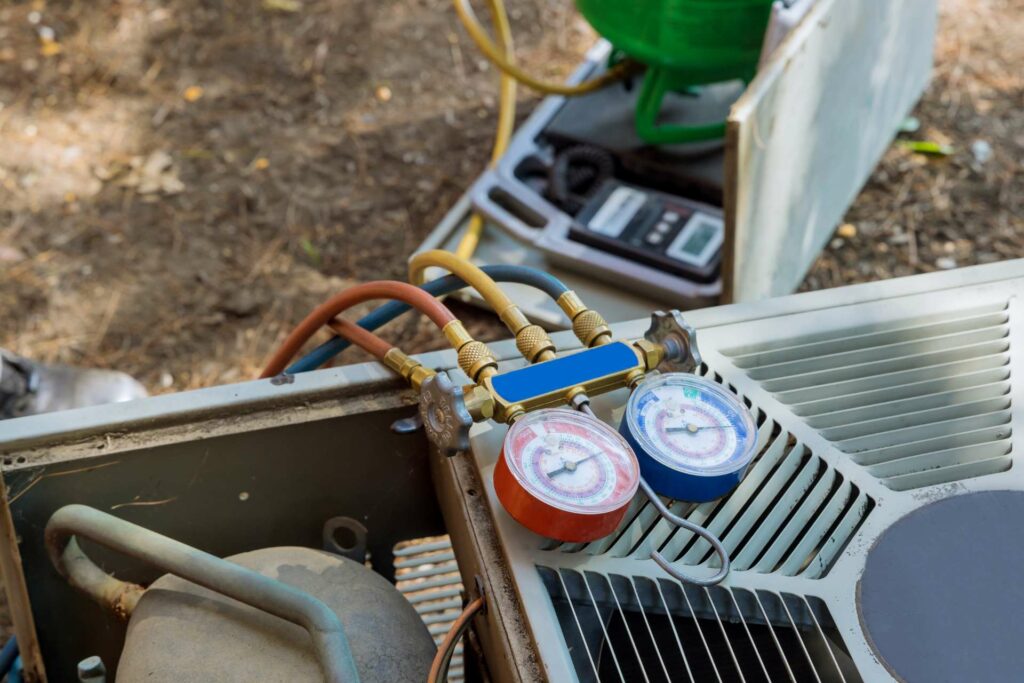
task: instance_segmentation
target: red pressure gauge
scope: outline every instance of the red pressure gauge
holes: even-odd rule
[[[495,492],[505,508],[514,519],[535,533],[564,542],[588,542],[604,537],[617,528],[638,488],[640,474],[636,458],[626,441],[613,429],[592,416],[566,409],[546,409],[529,413],[515,422],[506,435],[494,475]]]

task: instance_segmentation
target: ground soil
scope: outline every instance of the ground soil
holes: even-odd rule
[[[158,393],[250,378],[290,327],[324,297],[356,280],[405,276],[405,259],[485,164],[495,118],[496,76],[457,26],[447,0],[336,0],[45,2],[38,0],[0,7],[0,345],[35,358],[124,369]],[[944,0],[934,80],[916,111],[922,128],[911,136],[952,145],[952,156],[926,157],[894,145],[847,216],[846,225],[805,279],[805,290],[1017,256],[1024,253],[1024,198],[1019,194],[1024,133],[1024,1]],[[518,0],[511,4],[520,57],[529,68],[554,78],[566,75],[593,37],[566,0]],[[389,333],[413,350],[438,345],[417,320],[408,320]],[[988,144],[992,158],[980,163],[971,150],[976,140]],[[487,335],[501,334],[489,320],[473,318]],[[522,91],[522,111],[536,101]]]
[[[155,393],[250,379],[290,327],[326,296],[357,280],[405,276],[405,259],[486,163],[495,119],[496,77],[459,28],[447,0],[119,0],[103,2],[35,0],[0,4],[0,346],[43,360],[117,368],[137,376]],[[1024,256],[1024,0],[942,0],[934,78],[915,113],[921,129],[904,137],[949,144],[952,154],[926,157],[894,144],[851,209],[832,242],[805,278],[805,290]],[[518,55],[528,69],[554,79],[564,77],[594,38],[567,0],[512,0]],[[436,347],[438,341],[421,322],[409,318],[387,333],[413,351]],[[465,312],[486,336],[501,336],[501,329],[487,316]],[[522,111],[537,100],[521,91]]]

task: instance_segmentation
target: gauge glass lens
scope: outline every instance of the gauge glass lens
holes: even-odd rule
[[[693,474],[715,474],[734,470],[747,464],[752,457],[756,440],[756,427],[751,413],[739,399],[716,383],[700,377],[678,373],[672,373],[651,378],[643,382],[630,397],[626,417],[630,431],[646,454],[674,469]]]
[[[631,448],[615,430],[595,418],[567,409],[549,409],[528,413],[511,427],[505,439],[505,453],[510,471],[519,483],[534,496],[560,509],[591,514],[617,509],[628,503],[638,489],[639,467]]]

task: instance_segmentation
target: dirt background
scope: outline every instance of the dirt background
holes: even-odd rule
[[[33,2],[0,5],[0,346],[38,359],[123,369],[157,393],[251,378],[288,329],[326,296],[354,281],[382,277],[404,279],[406,258],[485,164],[495,121],[497,77],[460,30],[447,0],[125,0],[109,2]],[[928,157],[894,144],[803,285],[814,289],[1024,255],[1024,193],[1020,193],[1024,138],[1024,0],[943,0],[934,79],[916,113],[922,127],[910,136],[952,146],[952,155]],[[566,75],[594,37],[566,0],[516,0],[510,4],[519,56],[528,69],[554,79]],[[387,333],[414,351],[439,345],[422,324],[411,318]],[[481,315],[471,316],[485,336],[501,336],[500,328]],[[521,90],[521,111],[537,101]]]

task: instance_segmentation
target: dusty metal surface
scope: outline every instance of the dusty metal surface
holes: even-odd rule
[[[205,552],[88,506],[70,505],[59,509],[46,524],[45,539],[52,563],[69,583],[121,617],[130,618],[145,590],[139,585],[118,580],[98,568],[80,548],[79,539],[86,539],[233,600],[302,627],[306,630],[325,678],[330,683],[355,683],[359,676],[346,633],[336,612],[311,593]],[[349,586],[342,584],[337,590],[348,590]],[[356,564],[361,573],[367,570]]]
[[[10,461],[4,476],[12,524],[20,546],[6,546],[3,555],[14,572],[19,552],[22,572],[43,660],[52,680],[65,680],[83,657],[99,653],[112,671],[120,653],[125,626],[67,584],[49,564],[43,543],[43,529],[52,512],[68,503],[84,503],[221,556],[269,546],[298,545],[320,548],[324,520],[345,515],[360,521],[368,528],[368,547],[374,570],[387,577],[394,575],[390,551],[399,540],[442,533],[444,529],[433,492],[422,433],[399,435],[390,430],[393,421],[414,414],[409,395],[385,389],[388,376],[370,365],[347,373],[332,371],[281,386],[265,381],[153,399],[125,405],[112,413],[81,411],[67,415],[65,434],[57,433],[58,424],[16,425],[19,433],[3,440],[0,450]],[[84,543],[84,550],[105,570],[124,580],[146,584],[160,574],[142,564]],[[29,649],[35,645],[26,601],[13,595],[12,606]]]
[[[234,681],[318,681],[323,679],[311,641],[304,629],[173,576],[163,576],[145,593],[130,622],[125,649],[118,667],[118,680],[124,683],[145,682],[150,683],[206,680],[227,683]],[[307,548],[283,547],[258,550],[230,557],[230,561],[299,590],[325,604],[343,626],[362,683],[424,680],[434,655],[433,640],[415,610],[389,582],[355,561]]]

